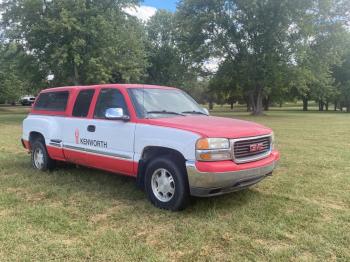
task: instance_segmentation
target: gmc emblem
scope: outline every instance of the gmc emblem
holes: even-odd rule
[[[256,143],[258,144],[253,144],[249,145],[249,151],[252,152],[262,151],[264,148],[264,144],[262,143]]]

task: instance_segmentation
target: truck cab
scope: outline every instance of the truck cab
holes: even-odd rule
[[[43,171],[52,169],[57,161],[68,162],[99,169],[136,178],[137,184],[145,190],[150,201],[157,207],[172,210],[180,210],[186,206],[191,196],[208,197],[245,189],[257,183],[272,173],[279,159],[279,154],[274,147],[274,137],[271,129],[255,123],[227,118],[209,116],[207,111],[200,106],[184,91],[171,87],[144,85],[127,85],[112,84],[104,85],[62,87],[43,90],[37,98],[28,116],[23,122],[22,144],[31,153],[32,167]]]

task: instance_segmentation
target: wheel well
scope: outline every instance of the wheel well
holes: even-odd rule
[[[34,131],[32,132],[30,132],[29,139],[29,143],[31,144],[35,141],[39,139],[42,139],[45,144],[45,140],[44,137],[41,133]]]
[[[171,157],[171,159],[175,161],[185,168],[185,161],[186,161],[183,155],[178,151],[170,148],[155,146],[149,146],[151,147],[146,147],[143,151],[141,158],[139,161],[137,179],[137,185],[141,188],[145,187],[144,186],[144,174],[146,170],[148,165],[151,161],[153,159],[158,156],[167,156]]]

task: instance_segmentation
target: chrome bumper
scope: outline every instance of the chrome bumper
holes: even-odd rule
[[[229,172],[209,173],[205,172],[201,172],[195,167],[195,162],[191,161],[187,161],[186,166],[188,177],[191,195],[195,196],[206,197],[224,194],[244,189],[253,185],[257,183],[263,179],[267,176],[272,174],[272,172],[277,165],[278,161],[273,161],[272,163],[256,168],[242,170]]]

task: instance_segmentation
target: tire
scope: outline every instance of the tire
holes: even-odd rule
[[[41,171],[45,171],[53,169],[55,165],[55,160],[51,159],[47,151],[44,141],[41,139],[36,139],[31,146],[31,158],[32,166],[36,169]]]
[[[169,159],[171,157],[160,157],[155,159],[147,166],[145,174],[145,189],[150,202],[156,207],[173,211],[183,210],[189,202],[190,196],[187,175],[184,166],[180,165],[179,161],[175,162]]]

